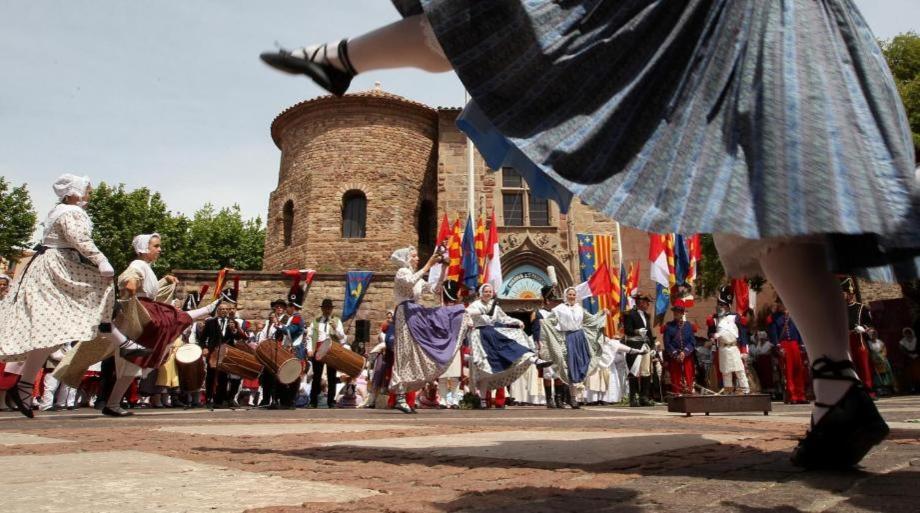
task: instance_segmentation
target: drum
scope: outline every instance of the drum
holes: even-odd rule
[[[220,371],[238,376],[245,379],[256,379],[261,373],[263,369],[263,365],[258,360],[255,355],[227,344],[222,344],[218,351],[218,363],[217,367]]]
[[[360,374],[364,367],[366,360],[363,356],[346,348],[340,343],[328,339],[320,345],[316,352],[316,359],[324,362],[334,368],[352,377],[356,377]]]
[[[177,371],[179,377],[180,389],[184,391],[199,391],[204,387],[206,375],[206,371],[205,364],[202,358],[202,351],[201,347],[195,344],[184,344],[176,350],[175,358]]]
[[[300,378],[303,368],[300,360],[291,352],[282,346],[281,343],[275,340],[265,340],[256,347],[255,353],[258,359],[272,374],[274,374],[279,382],[286,385],[295,381]]]

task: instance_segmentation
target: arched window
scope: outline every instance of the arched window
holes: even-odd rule
[[[352,190],[345,193],[343,197],[342,216],[342,236],[345,238],[365,238],[366,234],[366,220],[367,200],[365,195],[362,191],[356,190]]]
[[[283,210],[283,217],[282,221],[283,227],[283,240],[285,248],[292,245],[292,234],[294,215],[294,206],[292,200],[288,200],[284,205]]]
[[[423,200],[420,205],[417,219],[418,241],[418,249],[419,257],[427,259],[432,254],[436,237],[437,225],[437,213],[433,202],[429,200]]]

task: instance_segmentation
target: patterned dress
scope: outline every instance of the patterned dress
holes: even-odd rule
[[[21,360],[32,350],[57,347],[69,342],[92,340],[97,336],[99,323],[111,322],[114,300],[114,290],[111,277],[102,277],[96,267],[106,259],[92,240],[92,223],[85,211],[77,206],[60,204],[53,209],[46,220],[41,247],[12,286],[7,296],[0,304],[0,359],[7,361]]]
[[[406,266],[397,271],[394,286],[394,294],[397,305],[394,315],[392,346],[394,357],[389,389],[398,393],[415,390],[436,379],[448,368],[468,330],[470,322],[462,305],[427,308],[416,303],[428,285],[423,278],[424,271],[415,272]]]
[[[875,38],[852,0],[543,0],[519,1],[393,0],[403,17],[424,13],[447,57],[473,99],[458,122],[493,169],[511,165],[526,178],[534,193],[557,200],[564,211],[573,195],[620,223],[655,233],[719,233],[752,240],[819,236],[829,250],[831,270],[887,280],[917,277],[920,251],[920,186],[914,173],[914,152],[907,118],[889,70]]]
[[[466,308],[474,326],[470,333],[471,365],[474,370],[474,386],[483,390],[503,388],[510,385],[532,367],[536,359],[531,341],[522,328],[518,327],[519,321],[509,316],[498,306],[491,312],[491,303],[486,304],[479,299]]]

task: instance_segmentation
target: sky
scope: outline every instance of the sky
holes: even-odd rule
[[[209,201],[218,208],[238,204],[246,218],[266,217],[269,194],[276,186],[281,153],[270,139],[269,128],[274,117],[288,106],[325,93],[304,77],[291,77],[271,70],[258,60],[258,54],[276,45],[290,48],[359,34],[399,19],[396,11],[387,0],[279,0],[258,3],[244,0],[160,0],[156,2],[125,2],[121,0],[1,0],[0,15],[0,174],[13,184],[27,183],[40,220],[56,201],[50,185],[64,171],[92,177],[94,183],[123,184],[129,189],[145,187],[160,193],[171,210],[189,215]],[[378,80],[384,90],[434,106],[462,106],[463,87],[453,73],[429,74],[411,69],[360,74],[352,84],[352,91],[371,89]],[[911,30],[920,32],[920,0],[855,0],[874,32],[882,39]]]

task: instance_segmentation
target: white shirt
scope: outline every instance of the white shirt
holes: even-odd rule
[[[736,322],[736,314],[729,314],[718,318],[715,335],[717,339],[729,345],[736,343],[740,334]]]
[[[491,316],[487,313],[490,311],[492,303],[491,301],[487,304],[480,300],[476,300],[466,309],[472,320],[475,327],[478,327],[497,324],[508,324],[518,326],[522,326],[522,322],[514,318],[509,316],[502,310],[500,306],[496,306],[494,311]]]
[[[563,303],[554,308],[552,311],[557,317],[557,329],[563,332],[577,331],[583,329],[584,311],[580,304],[570,305]]]
[[[430,290],[429,284],[423,279],[424,271],[413,271],[407,267],[403,267],[398,270],[394,282],[394,300],[397,305],[405,301],[418,301],[425,290]]]
[[[330,338],[330,334],[333,333],[337,336],[340,343],[346,344],[346,336],[341,319],[336,317],[332,323],[329,318],[321,317],[315,319],[306,329],[306,337],[307,347],[314,349]],[[316,331],[316,341],[313,340],[314,328]]]
[[[156,276],[149,263],[143,260],[137,259],[130,263],[128,267],[138,272],[142,275],[142,280],[140,287],[137,291],[137,296],[140,297],[155,300],[158,294],[159,288],[159,281]]]

